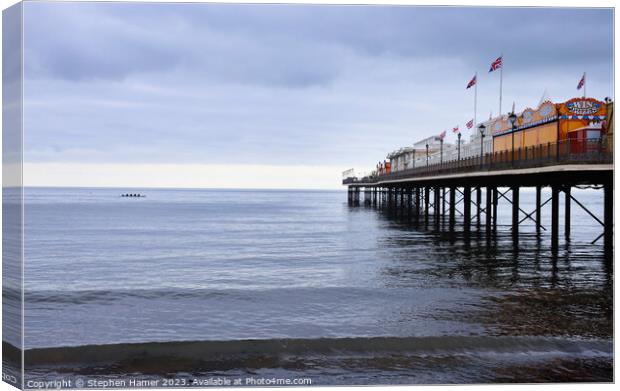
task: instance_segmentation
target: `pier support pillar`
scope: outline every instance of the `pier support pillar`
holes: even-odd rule
[[[519,188],[519,186],[512,187],[512,236],[515,243],[518,241],[519,233],[519,207],[520,203],[519,196]]]
[[[613,260],[613,184],[605,184],[604,188],[604,246],[605,256],[607,260]]]
[[[430,190],[428,186],[425,186],[424,189],[424,200],[425,206],[424,204],[425,212],[424,210],[425,218],[425,222],[428,222],[429,216],[429,194]]]
[[[433,207],[434,214],[434,218],[435,228],[438,230],[440,222],[441,208],[441,188],[439,187],[435,187],[434,190],[434,209]]]
[[[392,208],[394,213],[397,214],[398,212],[398,188],[393,188],[392,191]]]
[[[567,185],[564,190],[565,196],[565,237],[566,241],[570,241],[571,221],[571,186]]]
[[[392,203],[394,209],[396,212],[398,205],[398,188],[393,188],[392,190],[392,194],[393,198]]]
[[[481,187],[477,186],[476,189],[476,200],[477,208],[476,212],[477,222],[477,228],[479,232],[481,225],[481,212],[482,206],[481,201],[482,203],[481,191]]]
[[[410,219],[412,213],[412,209],[413,193],[412,195],[413,190],[410,186],[407,190],[407,214]]]
[[[381,208],[385,208],[387,200],[386,192],[386,188],[382,188],[381,191]]]
[[[420,189],[421,188],[417,187],[415,189],[415,209],[414,214],[415,212],[415,217],[416,221],[418,220],[420,215],[421,209],[421,202]]]
[[[463,189],[463,208],[464,230],[467,234],[470,230],[471,222],[471,187],[465,186]]]
[[[557,185],[553,185],[552,188],[551,211],[551,244],[552,250],[557,250],[558,246],[558,241],[559,219],[559,194],[560,190]]]
[[[491,211],[492,207],[492,198],[493,188],[489,186],[488,186],[485,193],[486,199],[486,212],[485,217],[486,217],[485,221],[486,229],[486,236],[490,236],[491,232],[492,222],[492,215]]]
[[[455,200],[456,196],[456,188],[452,187],[449,190],[449,227],[450,231],[454,231],[455,221],[455,216],[456,204]]]
[[[493,232],[497,232],[497,211],[499,198],[498,195],[498,191],[499,191],[497,187],[495,187],[492,192],[493,204],[492,212],[492,216]]]
[[[442,217],[445,217],[446,213],[446,195],[447,191],[445,187],[443,188],[442,189]]]
[[[385,187],[383,189],[383,207],[384,209],[388,207],[390,202],[389,191],[388,193],[389,189]]]
[[[400,189],[398,188],[393,188],[393,203],[392,203],[395,215],[396,214],[398,214],[398,212],[400,204],[399,199]]]
[[[396,209],[398,205],[397,203],[398,199],[398,188],[393,188],[392,191],[392,205],[394,209]]]
[[[535,213],[535,217],[536,231],[537,235],[540,235],[541,231],[541,186],[539,185],[537,186],[536,187],[536,197],[535,206],[536,208]]]

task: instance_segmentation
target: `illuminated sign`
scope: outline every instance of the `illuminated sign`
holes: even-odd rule
[[[576,115],[589,115],[598,112],[601,105],[600,103],[594,100],[586,99],[580,100],[573,100],[566,103],[566,107],[568,111]]]

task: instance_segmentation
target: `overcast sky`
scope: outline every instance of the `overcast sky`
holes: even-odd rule
[[[492,60],[504,53],[504,113],[515,100],[517,110],[536,105],[545,89],[556,103],[581,94],[575,88],[583,72],[587,72],[587,94],[599,99],[612,95],[612,11],[607,9],[547,9],[354,6],[317,6],[125,3],[25,3],[25,159],[32,167],[30,184],[117,185],[128,186],[140,175],[142,185],[255,187],[254,171],[264,169],[265,185],[286,188],[296,169],[315,167],[317,175],[295,187],[339,187],[341,171],[351,167],[371,168],[389,152],[459,124],[462,129],[473,116],[473,91],[464,89],[474,72],[478,72],[478,120],[498,114],[499,72],[487,73]],[[196,173],[202,177],[181,182],[166,182],[156,167],[201,167]],[[74,174],[91,164],[118,164],[90,181]],[[252,174],[227,177],[224,167],[229,164],[248,168]],[[203,177],[215,169],[221,181]],[[147,171],[132,172],[138,165]]]

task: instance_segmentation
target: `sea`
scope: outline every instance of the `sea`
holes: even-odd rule
[[[511,204],[500,198],[497,234],[488,238],[474,220],[471,233],[465,234],[457,220],[455,232],[448,232],[445,221],[438,227],[398,211],[364,205],[349,206],[346,191],[65,188],[24,188],[24,233],[24,315],[25,381],[32,389],[46,381],[67,380],[72,388],[85,383],[92,388],[135,385],[138,380],[151,380],[155,386],[200,386],[239,379],[246,385],[448,384],[613,381],[613,268],[603,255],[602,239],[591,245],[603,229],[579,204],[573,203],[570,241],[561,237],[559,249],[550,251],[550,202],[543,207],[543,232],[538,236],[529,218],[521,224],[518,244],[511,239]],[[602,189],[573,190],[572,195],[595,216],[602,216]],[[521,191],[522,217],[534,210],[534,192]],[[20,347],[20,335],[7,331],[3,343]],[[18,300],[19,294],[4,289],[5,302]],[[140,193],[145,197],[120,197],[126,193]]]

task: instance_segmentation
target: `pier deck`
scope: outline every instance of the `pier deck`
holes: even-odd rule
[[[508,201],[512,210],[511,232],[516,245],[519,237],[519,225],[528,220],[535,222],[537,234],[542,234],[541,216],[543,208],[547,203],[551,203],[551,227],[550,231],[552,251],[557,249],[559,241],[560,197],[564,196],[564,235],[566,240],[570,241],[571,217],[571,206],[583,208],[602,229],[602,234],[592,241],[592,245],[602,238],[606,256],[609,260],[613,259],[613,153],[600,144],[594,148],[583,148],[576,152],[572,151],[569,144],[548,145],[509,154],[488,154],[481,157],[443,163],[394,172],[378,176],[344,179],[342,184],[348,186],[348,201],[351,206],[360,206],[360,193],[364,194],[364,205],[398,209],[413,219],[433,220],[436,229],[442,229],[441,221],[448,217],[448,230],[454,230],[457,205],[462,209],[457,211],[462,216],[463,232],[470,232],[473,222],[490,237],[497,231],[497,216],[498,202],[501,197]],[[603,216],[596,216],[570,192],[575,186],[602,190],[604,209]],[[536,192],[536,209],[530,213],[522,209],[519,200],[520,188],[534,187]],[[551,187],[551,197],[543,202],[541,192],[544,187]]]

